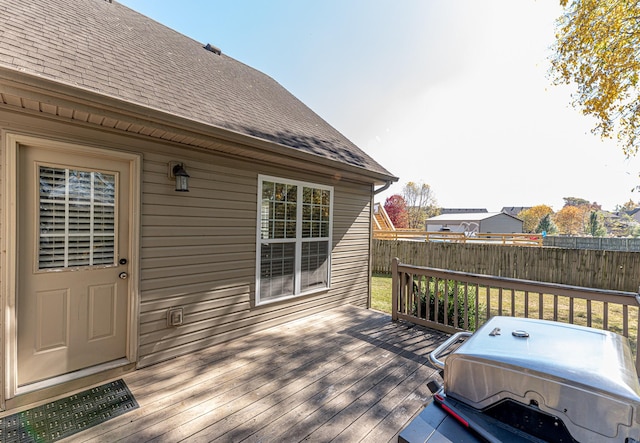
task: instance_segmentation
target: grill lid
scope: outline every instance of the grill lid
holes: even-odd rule
[[[640,386],[629,346],[625,343],[626,339],[615,333],[576,325],[540,320],[496,316],[487,322],[455,351],[456,355],[514,366],[555,377],[572,383],[602,390],[618,396],[625,397],[636,401],[640,401]]]

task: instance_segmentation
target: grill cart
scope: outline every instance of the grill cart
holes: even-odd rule
[[[455,334],[430,355],[431,362],[443,372],[444,386],[430,386],[434,392],[433,400],[401,433],[398,440],[402,443],[431,442],[477,442],[640,443],[640,385],[627,339],[612,332],[551,321],[497,316],[491,319],[474,333],[463,332]],[[461,338],[467,338],[458,348],[451,351]],[[439,359],[448,353],[445,362]]]

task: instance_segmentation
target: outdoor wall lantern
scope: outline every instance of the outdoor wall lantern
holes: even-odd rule
[[[170,162],[169,165],[170,172],[169,177],[175,179],[175,192],[189,192],[188,185],[188,181],[189,175],[184,168],[184,163]]]

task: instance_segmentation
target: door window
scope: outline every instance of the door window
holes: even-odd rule
[[[39,166],[39,232],[38,269],[45,270],[107,265],[113,265],[116,257],[115,218],[115,197],[116,175],[87,170],[60,168]]]

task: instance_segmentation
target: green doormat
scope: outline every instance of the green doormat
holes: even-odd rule
[[[43,443],[54,442],[128,412],[139,407],[124,381],[120,379],[37,407],[5,417],[0,419],[0,442],[7,443]]]

